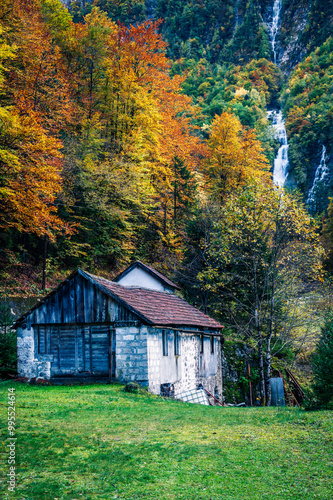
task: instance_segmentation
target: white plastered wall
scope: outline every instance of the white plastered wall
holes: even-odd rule
[[[172,291],[163,285],[163,283],[147,272],[139,267],[135,267],[127,274],[121,278],[116,282],[119,284],[126,287],[138,287],[143,288],[160,291]]]
[[[147,338],[148,358],[148,369],[149,387],[150,391],[156,394],[160,394],[161,384],[170,383],[174,385],[175,395],[188,390],[196,389],[200,384],[212,394],[216,393],[222,398],[221,350],[219,338],[214,338],[214,353],[210,353],[210,341],[209,337],[205,338],[204,343],[204,353],[200,355],[200,340],[198,335],[188,333],[184,332],[180,332],[180,355],[175,357],[174,350],[174,331],[165,329],[168,334],[168,356],[163,356],[162,345],[162,329],[151,328]]]

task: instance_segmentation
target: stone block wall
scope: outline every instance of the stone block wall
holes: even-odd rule
[[[24,377],[31,378],[37,376],[36,369],[36,362],[34,353],[35,349],[34,342],[34,331],[32,326],[24,324],[22,328],[17,329],[17,345],[18,367],[18,375]]]
[[[183,371],[182,359],[183,345],[183,338],[181,333],[179,333],[179,348],[180,355],[175,355],[174,346],[174,339],[175,331],[166,329],[165,330],[167,337],[168,353],[167,357],[163,355],[162,336],[163,329],[150,328],[148,338],[148,363],[149,385],[149,390],[156,394],[160,394],[161,388],[161,384],[173,384],[174,388],[182,385]]]
[[[161,371],[160,364],[162,353],[162,330],[150,328],[149,331],[147,346],[148,361],[148,368],[149,390],[156,394],[160,394],[161,376]]]
[[[147,342],[147,327],[143,326],[139,327],[116,327],[116,378],[122,382],[134,381],[144,386],[148,386],[148,365]]]
[[[176,395],[188,390],[196,389],[198,384],[199,368],[199,337],[196,335],[192,335],[185,333],[181,333],[180,354],[180,359],[182,370],[182,378],[175,386],[175,395]]]
[[[18,366],[18,374],[20,377],[33,378],[38,378],[49,379],[51,374],[51,363],[49,360],[45,361],[35,357],[35,352],[34,329],[30,324],[24,324],[22,328],[18,328],[17,333],[17,344]]]
[[[200,355],[200,336],[184,332],[179,330],[179,355],[175,355],[174,348],[174,331],[165,329],[168,335],[168,356],[163,356],[162,345],[162,330],[144,326],[134,326],[130,327],[116,327],[116,378],[122,382],[135,381],[144,386],[148,386],[150,391],[156,394],[160,394],[162,384],[173,384],[175,395],[188,390],[196,389],[200,383],[207,390],[220,398],[222,397],[221,350],[219,339],[215,339],[214,348],[214,354],[210,353],[209,338],[205,339],[204,346],[204,353]],[[51,375],[51,365],[50,356],[41,356],[35,357],[34,332],[32,325],[25,324],[17,331],[18,368],[19,376],[30,378],[37,377],[48,379]]]

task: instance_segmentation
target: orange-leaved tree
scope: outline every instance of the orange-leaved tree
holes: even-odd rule
[[[4,0],[0,7],[3,29],[0,55],[2,67],[0,107],[0,224],[3,229],[15,228],[22,232],[47,235],[53,240],[58,230],[70,231],[57,215],[56,197],[61,190],[61,170],[62,144],[56,135],[69,112],[70,101],[66,96],[66,85],[62,74],[59,53],[52,45],[50,37],[41,18],[39,1],[21,2]]]

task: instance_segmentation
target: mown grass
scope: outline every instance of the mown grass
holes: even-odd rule
[[[17,486],[14,494],[7,491],[6,479],[2,484],[3,498],[6,490],[9,498],[24,500],[137,499],[182,499],[191,500],[212,499],[235,500],[305,500],[312,499],[331,500],[333,496],[333,412],[308,412],[290,408],[234,408],[206,407],[173,401],[147,395],[124,393],[119,385],[101,385],[54,387],[31,386],[6,382],[0,384],[1,398],[1,472],[4,478],[7,471],[6,452],[7,426],[6,415],[7,389],[13,385],[16,389],[17,427]]]

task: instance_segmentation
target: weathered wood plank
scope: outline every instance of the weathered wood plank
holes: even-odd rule
[[[84,323],[85,319],[84,310],[84,287],[83,280],[82,276],[78,275],[75,279],[75,289],[76,311],[76,322],[80,324],[80,323]]]
[[[58,371],[59,367],[59,330],[58,326],[51,326],[50,329],[50,343],[51,341],[50,353],[54,356],[54,360],[52,365],[53,371],[57,369]]]

